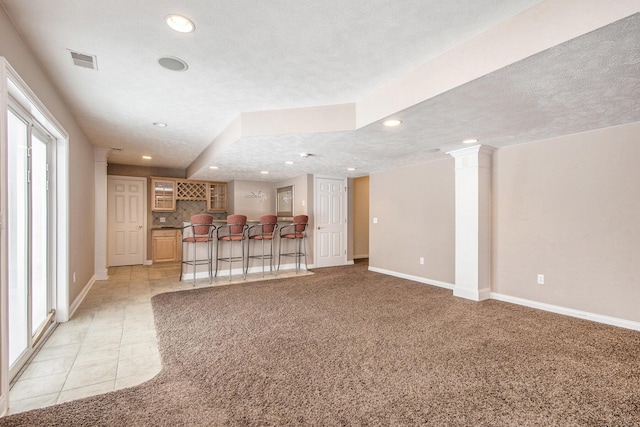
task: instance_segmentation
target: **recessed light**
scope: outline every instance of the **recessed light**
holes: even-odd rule
[[[167,124],[162,122],[154,122],[153,125],[157,127],[167,127]]]
[[[195,24],[188,18],[184,16],[176,14],[171,14],[166,17],[166,22],[169,27],[178,32],[185,33],[189,33],[195,31]]]
[[[356,169],[357,168],[350,167],[346,169],[348,170],[346,171],[355,171]]]
[[[474,138],[470,139],[467,139],[462,141],[462,143],[467,144],[471,144],[479,142],[479,140],[477,139],[473,139]]]
[[[209,169],[212,169],[217,170],[218,168],[218,166],[209,166]]]
[[[265,174],[263,175],[269,174],[269,171],[261,171],[261,174]]]
[[[286,161],[285,164],[288,165],[292,165],[295,163],[292,161]]]
[[[163,57],[158,59],[158,63],[164,68],[173,71],[186,71],[188,68],[188,64],[184,61],[178,58],[174,57],[166,56],[168,57]]]
[[[391,127],[395,127],[400,125],[401,123],[402,125],[402,121],[398,119],[390,119],[383,122],[384,126]]]
[[[150,160],[153,158],[150,156],[145,155],[141,157],[146,160]]]

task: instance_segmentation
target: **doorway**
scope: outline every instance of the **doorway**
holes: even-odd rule
[[[108,242],[108,266],[140,265],[145,263],[146,255],[146,178],[117,176],[108,176],[107,200]]]
[[[55,149],[55,139],[26,112],[16,105],[11,104],[7,114],[7,180],[8,196],[7,229],[8,247],[9,351],[9,377],[13,378],[30,358],[43,337],[50,331],[55,323],[55,284],[53,263],[55,242],[53,220],[54,216],[52,198],[49,183],[49,176],[53,168],[52,160]]]
[[[314,255],[315,267],[324,267],[346,265],[347,261],[347,216],[346,179],[326,178],[316,178],[315,192],[316,196],[315,233],[316,250]]]

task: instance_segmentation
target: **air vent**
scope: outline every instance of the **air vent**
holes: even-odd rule
[[[80,52],[70,51],[71,56],[75,65],[86,68],[97,70],[97,60],[96,56],[79,53]]]

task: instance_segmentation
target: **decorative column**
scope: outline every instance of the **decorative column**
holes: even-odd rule
[[[446,153],[455,158],[455,279],[454,296],[479,301],[489,298],[491,290],[491,174],[492,155],[496,148],[485,146],[477,145]]]
[[[94,147],[94,195],[95,199],[94,214],[94,243],[94,276],[95,280],[104,280],[108,279],[107,268],[107,158],[111,149]]]

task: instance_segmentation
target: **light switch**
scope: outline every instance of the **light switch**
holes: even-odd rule
[[[377,224],[378,223],[378,219],[377,217],[373,217],[373,224]]]

